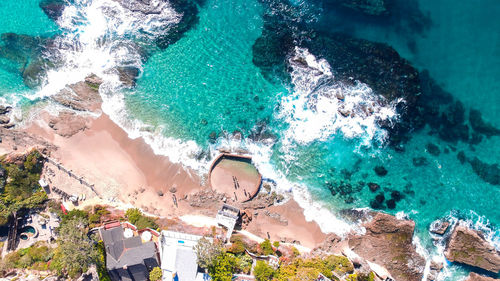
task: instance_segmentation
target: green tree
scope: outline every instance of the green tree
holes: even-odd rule
[[[265,262],[261,260],[258,260],[254,269],[254,275],[258,281],[266,281],[271,280],[275,273],[275,270],[269,265]]]
[[[154,267],[150,273],[149,276],[150,281],[160,281],[162,278],[162,270],[158,267]]]
[[[197,262],[200,267],[207,269],[214,264],[217,257],[223,253],[223,249],[220,244],[211,242],[211,241],[204,237],[199,240],[197,244],[194,248],[197,256]]]
[[[70,219],[63,219],[62,223],[57,231],[58,235],[58,245],[51,265],[51,269],[56,270],[61,275],[68,275],[73,278],[86,271],[90,265],[99,262],[99,254],[92,241],[86,235],[87,231],[88,221],[79,214],[74,212],[74,216]]]
[[[215,258],[214,262],[208,267],[208,271],[211,278],[215,281],[231,281],[233,273],[236,263],[234,256],[228,254],[224,252]]]
[[[260,245],[260,249],[262,254],[266,255],[270,255],[274,254],[274,252],[270,241],[268,240],[270,239],[265,239]]]
[[[139,229],[150,228],[154,229],[158,228],[158,226],[154,218],[144,216],[140,210],[136,208],[132,208],[127,210],[125,216],[126,214],[127,219]]]

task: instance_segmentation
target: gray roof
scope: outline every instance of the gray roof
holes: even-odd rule
[[[177,248],[176,255],[176,263],[175,265],[177,273],[178,279],[180,281],[191,281],[196,279],[196,275],[198,270],[198,266],[196,262],[197,258],[195,253],[192,249],[186,248]]]
[[[129,238],[124,238],[123,233],[123,228],[118,227],[107,230],[103,229],[99,231],[104,242],[107,254],[106,257],[106,266],[109,272],[112,280],[137,281],[147,280],[149,275],[148,271],[158,266],[157,251],[155,243],[151,241],[143,243],[140,237],[136,236]]]

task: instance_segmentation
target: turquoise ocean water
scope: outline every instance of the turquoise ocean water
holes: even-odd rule
[[[325,217],[348,208],[367,208],[377,194],[383,193],[387,201],[395,190],[403,196],[394,209],[384,209],[392,214],[403,213],[416,221],[418,237],[429,255],[441,255],[432,242],[427,229],[432,221],[444,217],[467,219],[478,228],[486,230],[491,240],[500,246],[500,197],[499,186],[487,183],[476,174],[468,163],[461,164],[456,155],[461,150],[468,157],[476,157],[488,164],[500,163],[500,136],[485,138],[475,146],[461,142],[453,143],[442,141],[427,128],[412,133],[403,153],[381,143],[372,143],[366,133],[350,136],[350,123],[333,127],[329,123],[339,123],[340,119],[327,119],[329,103],[319,102],[313,107],[325,109],[325,115],[310,115],[308,104],[302,102],[302,88],[296,83],[267,80],[253,61],[252,47],[263,30],[266,5],[256,0],[206,0],[199,8],[199,21],[177,41],[164,50],[154,49],[145,63],[139,66],[141,73],[134,88],[125,90],[105,87],[105,110],[133,136],[144,136],[158,153],[165,153],[174,160],[196,168],[206,166],[217,148],[230,146],[244,148],[250,152],[264,176],[276,180],[279,189],[299,197],[304,207],[314,209],[315,217],[326,230],[336,229],[329,219],[319,219],[323,211]],[[464,104],[466,110],[479,109],[485,121],[500,129],[500,89],[498,79],[500,75],[500,22],[493,20],[500,12],[500,5],[496,0],[470,1],[442,1],[420,0],[415,2],[431,23],[421,32],[410,32],[391,26],[369,22],[352,22],[339,18],[339,24],[327,28],[346,31],[357,37],[389,44],[419,70],[427,69],[440,86]],[[25,1],[5,1],[0,4],[0,33],[11,32],[36,36],[50,36],[58,33],[62,22],[57,25],[45,16],[35,0]],[[10,59],[0,58],[0,97],[7,99],[39,91],[25,87],[19,70],[23,65]],[[458,280],[467,270],[453,265],[449,270],[446,280]],[[319,23],[323,17],[339,16],[327,10],[314,9]],[[374,172],[374,166],[384,165],[388,172],[383,178]],[[367,186],[368,181],[379,184],[382,188],[374,194]],[[268,135],[263,138],[253,137],[265,124]],[[328,188],[328,184],[344,186],[334,196]],[[242,141],[231,139],[233,131],[241,131],[244,137]],[[414,166],[413,158],[426,158],[426,165]],[[428,143],[436,145],[441,153],[429,154]],[[81,1],[80,9],[87,9],[89,1]],[[307,1],[298,1],[295,6],[307,6]],[[93,25],[82,24],[76,32]],[[84,70],[96,70],[97,64]],[[363,129],[368,130],[371,125],[367,124]],[[378,135],[382,129],[375,128]]]

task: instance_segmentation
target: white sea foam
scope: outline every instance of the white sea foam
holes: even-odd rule
[[[61,36],[56,37],[52,44],[60,47],[56,50],[52,49],[45,55],[56,63],[56,67],[47,70],[46,76],[42,86],[35,94],[26,96],[31,99],[37,99],[55,94],[67,85],[81,81],[89,74],[93,73],[104,79],[105,83],[111,83],[117,87],[121,85],[118,81],[116,67],[125,66],[131,66],[141,69],[142,61],[140,46],[132,42],[132,38],[148,40],[153,40],[148,36],[153,36],[166,31],[159,28],[179,23],[180,17],[169,5],[167,1],[152,0],[150,4],[158,8],[158,13],[144,14],[138,11],[132,11],[122,6],[118,1],[106,0],[97,1],[77,0],[71,2],[63,11],[62,15],[57,22],[63,32]]]
[[[294,56],[288,60],[292,70],[291,74],[294,93],[283,98],[279,117],[290,125],[284,134],[285,146],[290,143],[307,144],[313,141],[324,141],[332,137],[339,131],[344,138],[358,138],[362,140],[362,145],[369,146],[372,141],[384,142],[388,133],[377,125],[377,120],[389,120],[398,118],[393,103],[388,103],[381,97],[372,93],[371,89],[366,84],[358,82],[353,86],[348,86],[336,81],[329,64],[325,59],[318,59],[306,49],[296,47]]]

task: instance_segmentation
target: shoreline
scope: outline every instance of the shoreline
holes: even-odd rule
[[[165,156],[155,154],[152,148],[140,137],[132,140],[125,131],[110,119],[104,112],[98,118],[85,117],[87,126],[70,136],[61,136],[49,126],[47,120],[51,118],[44,112],[41,118],[26,127],[23,131],[41,138],[57,147],[51,154],[59,163],[94,186],[104,201],[116,202],[116,198],[125,205],[130,205],[156,216],[170,218],[179,218],[186,215],[202,215],[215,218],[216,211],[223,202],[211,205],[207,210],[206,206],[199,208],[191,206],[188,200],[199,192],[210,190],[208,183],[202,183],[202,179],[194,170],[172,162]],[[290,198],[286,203],[261,209],[254,209],[252,219],[246,229],[256,235],[276,241],[294,241],[307,248],[314,248],[322,243],[327,234],[322,232],[318,224],[305,218],[304,211],[294,199]],[[82,188],[74,188],[74,182],[52,167],[51,184],[70,193],[80,194]],[[171,188],[176,188],[175,195],[178,200],[178,208],[173,204]],[[237,206],[239,202],[227,202]],[[86,196],[93,196],[90,192]]]

